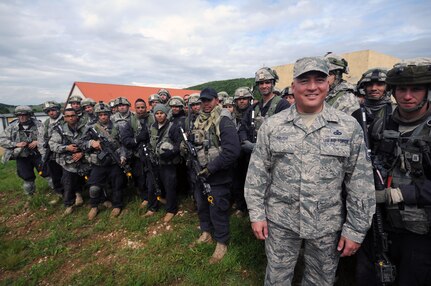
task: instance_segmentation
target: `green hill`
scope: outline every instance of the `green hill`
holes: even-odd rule
[[[187,89],[195,89],[200,90],[206,87],[210,87],[215,89],[215,90],[219,92],[221,91],[225,91],[231,96],[233,96],[236,89],[240,87],[248,86],[248,87],[252,88],[254,84],[254,78],[239,78],[237,79],[223,80],[217,81],[213,81],[194,86],[186,88]]]

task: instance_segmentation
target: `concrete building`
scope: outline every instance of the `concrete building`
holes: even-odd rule
[[[349,64],[350,71],[348,75],[344,75],[344,79],[349,82],[356,84],[361,77],[363,73],[367,70],[371,68],[380,67],[389,69],[393,67],[394,64],[398,63],[401,59],[371,50],[361,50],[363,51],[350,52],[352,53],[336,54],[346,59]],[[276,70],[280,78],[276,86],[277,88],[282,89],[287,86],[290,86],[293,79],[293,67],[294,63],[289,64],[271,67]]]

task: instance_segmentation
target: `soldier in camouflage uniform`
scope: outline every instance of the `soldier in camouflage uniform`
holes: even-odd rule
[[[61,105],[53,101],[48,101],[43,104],[43,110],[49,117],[43,124],[43,131],[39,133],[39,149],[43,159],[42,163],[47,166],[47,170],[50,178],[50,185],[58,196],[58,197],[50,201],[50,204],[54,204],[58,202],[62,197],[64,189],[61,181],[62,175],[62,167],[56,162],[54,154],[50,149],[49,145],[49,141],[52,135],[54,127],[60,124],[64,124],[63,116],[60,111]]]
[[[216,248],[210,260],[210,263],[216,263],[222,259],[227,251],[227,245],[229,238],[229,228],[230,184],[232,180],[231,170],[234,163],[239,156],[240,148],[239,142],[235,127],[231,119],[231,114],[226,110],[221,108],[218,104],[217,92],[211,88],[206,88],[201,91],[200,98],[202,102],[202,109],[191,130],[192,144],[195,146],[199,163],[203,170],[197,176],[202,176],[211,187],[211,194],[214,199],[211,204],[208,200],[207,195],[204,195],[201,188],[196,188],[195,193],[195,197],[197,204],[200,227],[202,233],[196,243],[207,243],[212,241],[212,236],[217,242]]]
[[[69,98],[67,103],[70,104],[70,107],[75,110],[79,118],[83,115],[82,113],[82,109],[81,105],[82,97],[81,97],[77,95],[73,95]]]
[[[295,103],[295,99],[290,86],[287,86],[289,87],[284,88],[281,93],[281,97],[282,97],[288,101],[290,105],[293,105]]]
[[[348,65],[347,61],[343,58],[332,53],[328,53],[325,57],[329,64],[329,74],[328,81],[329,79],[330,89],[326,101],[330,105],[334,108],[342,111],[349,115],[350,115],[359,108],[359,102],[357,98],[354,93],[356,87],[354,86],[343,79],[343,73],[348,74],[349,72]]]
[[[226,91],[222,91],[217,93],[218,100],[220,105],[223,106],[224,102],[224,100],[228,98],[229,96],[229,95]]]
[[[275,70],[273,70],[267,67],[262,67],[255,74],[255,83],[262,97],[262,99],[258,102],[252,105],[244,116],[239,131],[239,136],[242,150],[245,152],[251,153],[254,147],[257,133],[265,118],[267,118],[289,107],[290,106],[288,102],[280,97],[275,95],[273,92],[275,84],[278,80],[278,76]]]
[[[91,125],[96,123],[98,119],[94,112],[94,107],[96,103],[92,98],[84,98],[81,102],[81,107],[83,110],[83,119],[86,123]]]
[[[0,136],[0,146],[6,149],[3,159],[3,163],[5,163],[11,159],[16,159],[17,172],[18,176],[24,181],[23,185],[24,193],[31,197],[35,191],[35,178],[34,169],[39,170],[41,166],[41,156],[38,150],[38,135],[41,129],[41,122],[32,117],[34,111],[28,106],[19,106],[15,108],[14,114],[19,118],[10,123]]]
[[[121,168],[108,152],[103,149],[99,138],[94,134],[87,132],[84,138],[84,142],[86,153],[86,159],[92,166],[88,181],[91,207],[88,217],[89,220],[93,220],[99,212],[98,206],[101,202],[107,199],[103,193],[103,188],[106,187],[106,182],[109,182],[112,189],[112,206],[111,217],[116,217],[120,215],[123,205],[123,193],[125,188],[126,178]],[[100,101],[95,107],[95,113],[99,120],[88,128],[94,128],[99,135],[109,141],[112,148],[123,166],[126,162],[126,155],[120,144],[119,139],[118,129],[114,128],[114,124],[110,119],[110,106]]]
[[[163,88],[161,89],[156,93],[158,94],[160,103],[165,104],[167,106],[168,106],[168,102],[171,97],[171,96],[168,90]]]
[[[391,262],[397,266],[397,285],[430,285],[431,281],[431,155],[431,129],[430,125],[431,117],[431,58],[420,58],[418,59],[406,60],[396,65],[387,72],[386,82],[390,87],[398,105],[390,117],[380,119],[370,126],[371,138],[371,147],[375,165],[381,171],[386,189],[376,191],[376,200],[384,209],[384,227],[390,241],[389,248],[389,255]],[[359,270],[357,274],[359,285],[379,285],[372,266],[376,259],[370,251],[358,261]]]
[[[148,101],[151,108],[150,112],[153,114],[153,110],[152,110],[156,105],[160,103],[160,98],[158,94],[153,94],[149,97]]]
[[[371,165],[366,161],[363,132],[359,124],[351,116],[334,109],[324,102],[329,88],[327,62],[322,58],[301,58],[294,64],[294,80],[292,86],[296,102],[291,108],[275,115],[266,120],[259,131],[256,147],[251,156],[246,182],[245,195],[254,233],[257,238],[265,241],[268,263],[266,272],[265,285],[291,285],[294,268],[302,242],[304,242],[304,256],[305,264],[303,285],[333,285],[339,256],[350,256],[357,251],[370,225],[375,205],[374,187],[370,181],[372,174]],[[342,198],[342,188],[345,184],[346,198]]]
[[[121,130],[127,123],[128,122],[134,126],[138,126],[138,120],[135,114],[133,113],[129,110],[131,105],[131,104],[127,98],[123,97],[118,97],[115,101],[115,105],[117,108],[117,113],[111,115],[111,119],[115,125],[119,132],[121,132]]]
[[[89,172],[90,166],[84,157],[83,148],[83,143],[82,138],[86,132],[86,127],[79,124],[78,116],[75,109],[68,105],[63,113],[65,123],[57,125],[53,130],[52,136],[49,141],[49,146],[53,153],[54,152],[57,163],[62,166],[63,170],[62,181],[64,189],[63,200],[66,209],[64,214],[67,215],[72,214],[74,206],[79,206],[83,204],[82,193],[85,182],[85,177]]]

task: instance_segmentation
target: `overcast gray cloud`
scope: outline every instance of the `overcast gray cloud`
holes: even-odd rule
[[[164,0],[154,1],[122,0],[94,1],[28,1],[23,0],[0,2],[0,102],[12,104],[37,104],[49,99],[64,100],[74,81],[177,87],[181,88],[209,81],[242,77],[252,77],[256,69],[263,65],[274,66],[293,62],[297,58],[309,55],[322,55],[328,51],[340,53],[369,49],[402,58],[421,56],[430,56],[431,30],[428,18],[431,13],[431,1],[319,1],[315,0],[283,1],[201,1],[195,0],[173,1]]]

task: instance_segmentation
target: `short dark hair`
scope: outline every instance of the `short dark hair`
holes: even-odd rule
[[[146,102],[141,98],[139,98],[137,99],[136,100],[134,104],[136,105],[138,102],[143,102],[146,106]]]

